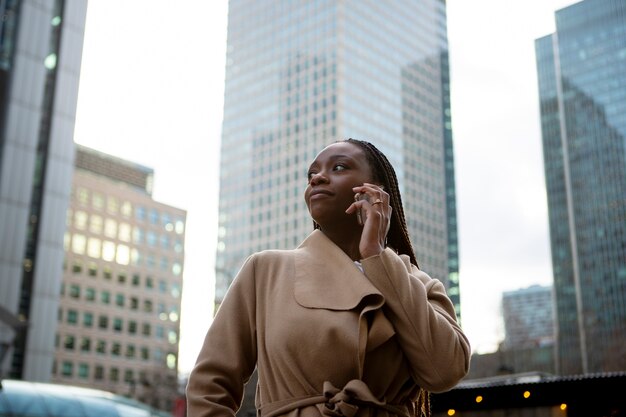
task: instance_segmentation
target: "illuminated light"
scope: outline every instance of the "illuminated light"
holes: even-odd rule
[[[523,394],[524,398],[529,398],[531,394],[529,391],[525,391]]]
[[[560,405],[560,409],[564,411],[567,409],[567,404],[564,403]]]
[[[61,22],[61,17],[59,16],[55,16],[51,21],[52,26],[58,26]]]
[[[480,396],[477,396],[475,400],[476,402],[477,403],[478,403],[482,402],[483,398],[483,397],[479,395]]]
[[[44,65],[47,69],[51,70],[55,68],[57,63],[57,57],[54,53],[47,56],[44,61]]]
[[[447,413],[449,416],[453,416],[455,414],[455,410],[453,409],[449,409]]]

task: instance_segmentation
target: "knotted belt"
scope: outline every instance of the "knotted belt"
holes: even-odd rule
[[[321,408],[322,414],[329,417],[354,417],[358,411],[360,407],[366,407],[375,408],[387,411],[390,414],[402,417],[409,417],[409,412],[407,407],[403,405],[388,404],[384,401],[379,401],[372,393],[369,388],[363,381],[355,379],[348,382],[341,390],[335,387],[330,382],[325,381],[323,385],[323,395],[309,396],[291,399],[286,401],[281,401],[261,406],[261,417],[276,417],[290,412],[296,409],[319,404],[325,404]]]

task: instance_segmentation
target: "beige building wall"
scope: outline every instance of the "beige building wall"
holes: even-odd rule
[[[178,391],[177,375],[186,211],[154,201],[148,191],[151,186],[152,170],[137,165],[139,170],[149,171],[145,188],[77,167],[74,177],[65,237],[65,262],[55,345],[56,349],[52,381],[96,388],[131,397],[164,410],[171,410]],[[133,164],[103,155],[124,168]],[[89,152],[79,147],[77,162],[81,152]]]

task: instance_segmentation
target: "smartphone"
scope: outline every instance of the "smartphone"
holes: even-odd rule
[[[364,222],[363,214],[361,208],[360,208],[356,211],[356,215],[357,219],[359,225],[363,226]],[[367,199],[367,195],[363,193],[356,193],[354,197],[354,202],[359,201],[365,199]]]

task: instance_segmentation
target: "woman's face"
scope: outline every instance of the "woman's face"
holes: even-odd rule
[[[308,172],[309,183],[305,191],[305,200],[310,213],[314,221],[323,228],[337,223],[346,225],[346,220],[350,220],[349,225],[358,225],[355,214],[346,214],[345,210],[353,203],[355,193],[352,188],[361,185],[365,182],[372,182],[373,174],[363,150],[358,146],[348,142],[340,142],[329,145],[320,152],[310,166]]]

